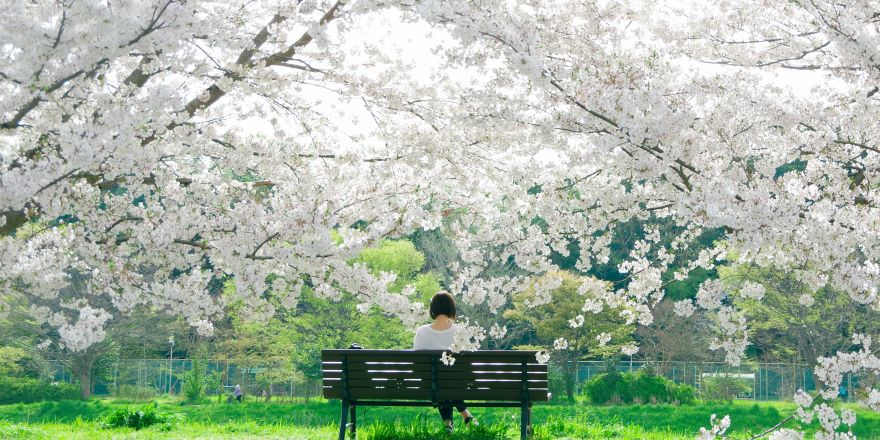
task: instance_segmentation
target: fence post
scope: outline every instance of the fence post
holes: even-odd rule
[[[785,384],[784,379],[785,375],[784,371],[785,371],[784,367],[780,370],[782,370],[779,391],[776,395],[781,397],[785,391],[785,387],[784,389]]]
[[[757,385],[757,375],[753,375],[753,392],[752,397],[753,395],[753,401],[757,401],[757,394],[758,390]],[[760,366],[757,371],[760,372]]]
[[[847,373],[847,381],[848,383],[846,397],[847,402],[851,401],[850,400],[850,397],[852,393],[852,382],[851,377],[852,379],[852,375],[851,373]]]
[[[764,394],[764,399],[762,400],[769,400],[769,394],[768,390],[769,384],[768,373],[766,368],[763,368],[763,374],[764,384],[762,388],[763,388]]]

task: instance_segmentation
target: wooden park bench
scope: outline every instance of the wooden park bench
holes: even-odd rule
[[[469,407],[521,407],[521,438],[525,440],[531,431],[531,402],[548,401],[547,365],[537,363],[535,351],[480,351],[456,353],[454,365],[444,365],[441,358],[443,351],[429,350],[380,350],[347,349],[343,350],[322,350],[323,394],[326,399],[341,399],[342,403],[339,432],[339,440],[343,439],[348,425],[354,438],[356,434],[356,406],[437,406],[447,401],[464,400]],[[349,415],[352,421],[347,425]]]

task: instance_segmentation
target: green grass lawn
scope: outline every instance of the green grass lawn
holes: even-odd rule
[[[160,403],[161,410],[179,414],[179,421],[170,426],[153,427],[137,431],[126,428],[102,428],[101,421],[109,411],[130,405],[107,400],[0,405],[0,438],[44,439],[242,439],[246,438],[327,440],[334,438],[339,414],[339,403],[335,401],[317,401],[295,404],[263,403],[183,405],[166,401]],[[740,439],[774,424],[794,411],[795,405],[788,403],[766,403],[736,402],[732,404],[701,404],[690,406],[652,405],[613,406],[567,405],[541,405],[534,408],[535,439],[649,439],[662,440],[693,439],[701,426],[706,426],[711,414],[730,415],[733,421],[729,433]],[[442,437],[436,410],[428,408],[393,408],[367,407],[358,409],[359,438],[365,440],[410,440]],[[478,432],[461,431],[451,438],[463,440],[518,438],[518,409],[474,409],[482,425]],[[880,440],[880,414],[859,410],[859,419],[853,430],[860,438]]]

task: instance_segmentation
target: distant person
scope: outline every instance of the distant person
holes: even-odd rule
[[[433,322],[419,327],[415,333],[414,350],[448,350],[453,343],[457,327],[453,324],[456,316],[456,306],[454,298],[447,291],[440,291],[432,298],[429,310]],[[454,405],[462,417],[466,426],[477,426],[478,423],[461,400],[441,402],[438,407],[441,417],[448,432],[453,432],[453,421],[452,406]]]
[[[242,399],[242,390],[240,385],[236,384],[233,395],[234,395],[235,400],[236,400],[240,403]]]

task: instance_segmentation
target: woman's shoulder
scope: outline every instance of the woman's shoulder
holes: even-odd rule
[[[436,330],[438,329],[433,328],[431,324],[426,324],[417,328],[416,333],[428,333],[426,332],[434,333],[446,333],[452,331],[457,331],[459,327],[455,324],[452,324],[449,328],[441,330]]]

